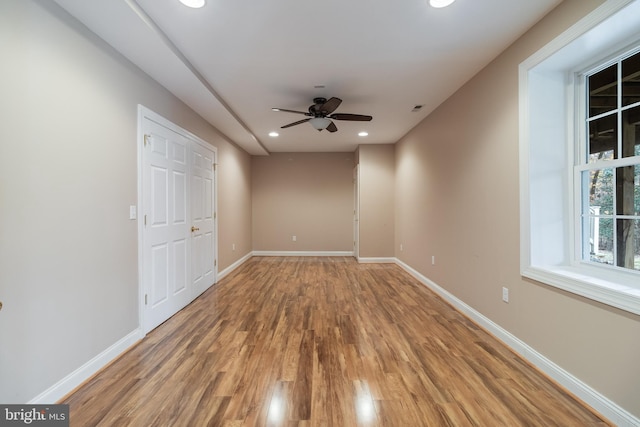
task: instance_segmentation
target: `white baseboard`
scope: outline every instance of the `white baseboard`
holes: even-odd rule
[[[250,252],[217,274],[217,281],[221,280],[222,279],[229,274],[248,260],[253,256],[252,252]]]
[[[396,258],[390,257],[389,258],[383,257],[358,257],[357,260],[360,263],[396,263]]]
[[[640,427],[640,419],[627,411],[551,361],[521,340],[444,289],[408,265],[396,258],[363,258],[363,262],[380,262],[385,263],[394,262],[461,312],[489,332],[524,358],[616,425],[622,427]],[[141,329],[137,328],[54,385],[31,400],[28,404],[51,404],[57,402],[144,337]],[[255,251],[246,255],[218,274],[220,280],[253,256],[353,256],[352,252],[289,252]]]
[[[96,373],[118,357],[143,338],[145,338],[141,328],[137,328],[86,363],[28,402],[30,404],[52,404],[57,402],[63,398],[84,382],[90,378]],[[250,252],[230,266],[218,273],[217,279],[219,280],[230,273],[254,255]]]
[[[414,277],[479,325],[488,331],[510,348],[569,391],[619,427],[640,427],[640,419],[627,411],[544,356],[515,336],[450,293],[402,261],[396,259],[396,263]]]
[[[60,400],[108,364],[126,351],[144,337],[141,329],[137,328],[86,363],[46,390],[28,402],[28,404],[54,404]]]
[[[253,251],[253,256],[318,256],[324,256],[328,257],[335,256],[352,256],[354,255],[352,251]]]

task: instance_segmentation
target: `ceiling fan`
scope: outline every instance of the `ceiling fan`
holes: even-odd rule
[[[280,108],[272,108],[273,111],[287,112],[291,113],[302,114],[309,117],[305,119],[301,120],[282,126],[282,129],[308,122],[310,122],[313,127],[319,131],[325,129],[332,133],[338,130],[336,126],[331,120],[360,121],[372,121],[372,116],[356,114],[340,113],[333,113],[341,103],[341,99],[333,97],[328,100],[322,97],[318,97],[313,100],[314,104],[308,108],[308,112],[298,111]]]

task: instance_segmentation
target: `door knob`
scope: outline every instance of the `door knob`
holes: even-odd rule
[[[191,227],[191,232],[199,231],[199,228],[198,228],[194,226]]]

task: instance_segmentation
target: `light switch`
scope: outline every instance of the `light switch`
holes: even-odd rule
[[[137,208],[135,205],[131,205],[130,208],[129,215],[129,219],[134,220],[138,219],[137,218]]]

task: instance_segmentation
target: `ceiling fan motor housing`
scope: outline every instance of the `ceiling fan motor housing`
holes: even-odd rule
[[[313,99],[314,104],[309,107],[309,112],[315,116],[316,117],[322,117],[327,116],[325,115],[329,113],[327,111],[317,110],[317,107],[321,107],[326,103],[327,99],[322,97],[318,97]]]

